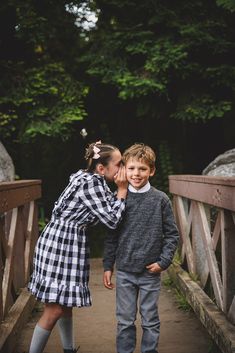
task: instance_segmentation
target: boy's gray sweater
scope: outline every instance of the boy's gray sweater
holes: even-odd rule
[[[162,269],[166,269],[171,263],[179,240],[178,230],[174,218],[170,201],[167,195],[151,186],[149,191],[142,193],[135,193],[128,191],[126,210],[124,217],[118,228],[114,231],[110,231],[105,240],[103,264],[105,271],[112,270],[115,262],[117,270],[139,273],[145,269],[146,265],[157,262]]]

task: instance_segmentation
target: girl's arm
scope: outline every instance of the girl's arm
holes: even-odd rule
[[[105,184],[105,181],[98,177],[94,177],[88,181],[83,184],[83,187],[80,191],[78,195],[80,199],[89,210],[104,224],[111,229],[115,229],[118,225],[123,215],[125,208],[125,198],[120,198],[112,197],[112,195]]]

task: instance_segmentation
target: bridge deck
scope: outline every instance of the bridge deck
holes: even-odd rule
[[[115,353],[115,332],[116,328],[115,315],[115,292],[104,288],[102,282],[102,264],[100,259],[92,259],[91,264],[91,279],[90,284],[93,300],[93,306],[90,308],[74,309],[74,325],[75,339],[76,343],[80,345],[79,353]],[[216,347],[212,348],[212,343],[210,338],[193,312],[186,312],[179,308],[172,290],[163,285],[161,293],[160,302],[161,334],[159,348],[160,353],[219,353]],[[41,313],[42,306],[39,304],[33,314],[31,319],[25,327],[18,342],[16,353],[28,352],[29,345],[34,327]],[[46,347],[44,353],[62,353],[62,349],[58,332],[54,329]],[[137,347],[135,353],[140,352],[140,338],[141,334],[140,321],[138,316],[137,325]]]

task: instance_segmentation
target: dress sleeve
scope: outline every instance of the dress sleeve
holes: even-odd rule
[[[108,228],[113,229],[117,228],[118,225],[122,218],[125,208],[125,204],[126,204],[124,199],[118,199],[112,194],[110,190],[106,189],[103,181],[97,178],[92,178],[84,183],[81,191],[79,194],[79,196],[82,201],[96,217],[98,217],[99,221],[107,226]]]

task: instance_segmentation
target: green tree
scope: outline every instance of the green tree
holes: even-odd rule
[[[8,0],[2,0],[0,7],[0,70],[1,74],[0,89],[0,123],[1,135],[4,140],[29,141],[39,135],[68,137],[75,122],[83,119],[86,115],[83,101],[88,92],[88,87],[78,79],[74,70],[74,53],[79,51],[80,39],[80,30],[75,24],[76,16],[66,10],[66,1],[60,1]]]
[[[125,146],[137,141],[143,141],[153,146],[158,151],[157,179],[158,185],[166,189],[167,181],[167,171],[174,173],[200,173],[213,157],[227,149],[234,147],[234,106],[235,68],[233,60],[235,46],[234,13],[213,1],[155,1],[139,2],[132,0],[96,0],[95,4],[99,10],[96,28],[88,34],[87,44],[78,61],[86,74],[86,82],[90,82],[89,115],[87,124],[99,131],[99,124],[105,123],[107,137],[113,134],[118,142]]]
[[[185,121],[207,121],[217,117],[222,118],[233,109],[235,82],[235,66],[231,59],[234,53],[234,15],[218,7],[215,2],[209,1],[204,2],[200,1],[192,2],[186,1],[151,1],[138,3],[132,0],[120,1],[97,0],[96,4],[100,11],[97,27],[90,40],[89,47],[82,59],[86,61],[88,74],[99,77],[103,83],[111,84],[117,88],[119,97],[124,100],[133,100],[136,107],[136,116],[152,115],[157,118],[162,115]]]
[[[234,12],[235,10],[235,1],[233,0],[218,0],[216,1],[218,5],[224,7],[226,9],[231,10],[229,11]]]

